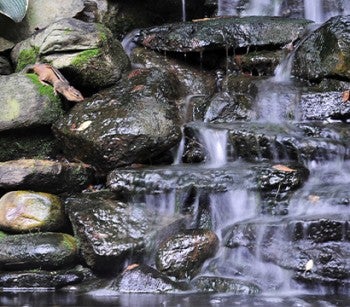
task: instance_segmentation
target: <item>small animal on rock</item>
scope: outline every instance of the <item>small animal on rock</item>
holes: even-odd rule
[[[84,100],[83,96],[79,91],[69,84],[68,80],[54,67],[48,64],[36,63],[37,64],[27,66],[24,70],[25,73],[32,72],[38,75],[39,79],[42,84],[47,85],[51,84],[53,86],[55,94],[59,93],[63,95],[67,100],[75,102],[80,102]]]

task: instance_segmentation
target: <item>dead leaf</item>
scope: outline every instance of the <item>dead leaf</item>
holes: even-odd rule
[[[273,168],[280,171],[287,172],[292,172],[296,171],[296,169],[288,168],[290,167],[280,164],[276,164],[278,165],[273,165],[272,168]]]
[[[82,131],[86,130],[91,124],[93,122],[89,120],[84,122],[77,128],[73,130],[77,131]]]
[[[127,267],[124,271],[124,272],[127,271],[131,270],[139,266],[140,265],[135,263],[133,264],[132,264],[128,266]]]
[[[321,198],[317,195],[310,195],[309,194],[308,199],[311,203],[317,203],[320,199]]]
[[[342,95],[342,101],[345,102],[349,101],[350,99],[350,90],[347,90],[343,92]]]

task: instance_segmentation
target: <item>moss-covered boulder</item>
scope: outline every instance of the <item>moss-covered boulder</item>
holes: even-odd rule
[[[59,198],[53,194],[25,191],[13,191],[7,193],[0,198],[0,229],[11,232],[47,231],[55,231],[63,227],[66,223],[64,209]]]
[[[73,265],[77,259],[78,251],[76,240],[70,235],[62,233],[58,233],[46,232],[48,233],[26,234],[9,235],[2,238],[0,238],[0,266],[1,270],[15,270],[38,269],[51,270],[63,268],[67,268]]]
[[[129,60],[122,47],[120,42],[113,37],[111,32],[107,28],[100,24],[90,23],[71,18],[66,18],[51,24],[43,30],[38,32],[26,40],[17,44],[12,51],[11,55],[12,59],[16,65],[16,70],[20,72],[26,65],[38,62],[48,62],[57,68],[62,70],[72,84],[79,89],[85,88],[90,91],[105,87],[114,83],[121,77],[122,72],[126,70],[129,66]]]
[[[4,162],[0,162],[0,189],[7,191],[24,189],[44,192],[57,193],[61,193],[66,192],[71,193],[75,191],[79,192],[88,186],[93,180],[93,169],[90,167],[81,163],[72,163],[55,161],[34,159],[22,159],[18,160],[13,160]]]
[[[36,75],[13,74],[6,76],[0,76],[0,86],[1,90],[0,103],[1,112],[0,113],[0,131],[10,130],[11,129],[30,128],[52,124],[62,113],[61,102],[57,95],[55,96],[52,88],[40,84]]]
[[[349,50],[350,46],[350,38],[349,34],[350,28],[350,16],[337,16],[330,19],[310,34],[308,36],[300,45],[296,50],[293,65],[293,75],[310,80],[320,80],[323,78],[329,78],[350,79],[350,54]]]

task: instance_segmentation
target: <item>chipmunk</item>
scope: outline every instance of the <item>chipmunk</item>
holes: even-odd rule
[[[55,94],[59,93],[63,95],[67,100],[76,102],[80,102],[85,99],[79,91],[69,84],[68,80],[55,68],[48,64],[35,63],[37,64],[27,66],[24,70],[26,74],[31,71],[38,75],[39,79],[42,84],[47,85],[52,84]]]

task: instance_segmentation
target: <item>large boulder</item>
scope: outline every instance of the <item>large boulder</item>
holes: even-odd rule
[[[62,228],[66,223],[66,221],[63,206],[59,198],[53,194],[27,191],[13,191],[7,193],[0,198],[0,229],[7,231],[14,232],[46,231],[56,231]]]
[[[8,76],[0,76],[0,85],[2,92],[0,99],[0,106],[1,110],[0,119],[0,131],[3,131],[12,129],[29,128],[52,124],[63,112],[61,106],[61,102],[59,98],[55,96],[51,88],[42,86],[35,75],[13,74]],[[20,92],[18,89],[20,83]]]
[[[337,16],[330,19],[321,26],[307,36],[296,50],[293,63],[293,75],[310,80],[320,80],[323,78],[340,78],[350,79],[350,55],[348,51],[350,47],[350,37],[349,33],[350,25],[350,16]]]
[[[62,142],[67,156],[76,158],[92,165],[103,171],[112,169],[116,167],[136,163],[147,163],[154,161],[156,157],[166,152],[180,140],[181,134],[176,106],[172,102],[178,97],[177,88],[178,81],[172,73],[165,73],[156,69],[136,69],[114,87],[99,93],[84,103],[78,104],[65,116],[60,119],[53,127],[56,135]]]
[[[293,39],[295,35],[300,35],[310,22],[304,19],[289,19],[261,16],[237,18],[237,17],[205,19],[184,23],[165,24],[161,26],[157,26],[141,30],[139,35],[135,40],[139,43],[151,49],[162,51],[188,52],[208,50],[212,49],[239,48],[246,48],[256,46],[270,46],[279,47],[288,43]]]

